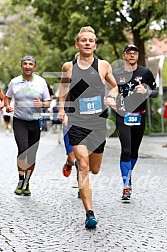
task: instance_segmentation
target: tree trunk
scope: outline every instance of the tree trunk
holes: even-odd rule
[[[144,66],[146,66],[145,53],[145,48],[144,44],[145,40],[144,39],[140,39],[140,35],[139,32],[141,31],[137,30],[133,30],[133,36],[134,44],[138,47],[139,51],[139,57],[138,64]]]

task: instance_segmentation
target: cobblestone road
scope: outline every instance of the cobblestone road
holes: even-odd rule
[[[122,183],[120,178],[119,163],[120,146],[117,138],[112,138],[107,141],[101,171],[97,176],[91,176],[93,191],[93,206],[97,218],[99,222],[96,230],[85,230],[84,225],[85,217],[85,213],[80,199],[77,198],[77,191],[76,172],[74,168],[71,175],[68,179],[62,176],[61,169],[66,157],[63,144],[58,144],[55,134],[50,134],[42,135],[38,152],[36,169],[32,177],[30,186],[32,193],[32,197],[17,196],[13,193],[18,181],[16,169],[16,157],[17,151],[14,139],[12,134],[7,136],[1,131],[0,136],[1,147],[0,154],[0,189],[1,193],[0,200],[0,251],[11,252],[85,252],[122,252],[126,251],[131,252],[138,252],[153,251],[158,252],[167,251],[167,241],[166,237],[167,231],[167,193],[166,189],[167,173],[167,148],[162,148],[163,144],[167,143],[167,137],[144,137],[140,152],[140,157],[135,169],[133,176],[133,188],[132,201],[128,204],[121,203]]]

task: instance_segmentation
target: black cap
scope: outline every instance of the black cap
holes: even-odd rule
[[[21,64],[25,61],[29,61],[33,63],[35,65],[36,65],[36,61],[35,58],[34,58],[31,56],[27,56],[23,57],[23,59],[21,60]]]
[[[130,45],[126,45],[123,51],[123,53],[125,53],[129,50],[131,50],[139,52],[139,51],[138,47],[133,44],[128,44]]]

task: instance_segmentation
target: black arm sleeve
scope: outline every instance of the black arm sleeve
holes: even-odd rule
[[[156,84],[155,79],[151,71],[148,69],[146,76],[147,91],[147,95],[152,98],[156,98],[158,96],[159,92],[159,90]]]
[[[159,93],[159,89],[157,88],[153,89],[149,89],[148,92],[149,97],[154,98],[156,98],[157,97]]]

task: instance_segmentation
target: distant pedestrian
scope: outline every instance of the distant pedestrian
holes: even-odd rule
[[[14,192],[18,195],[23,195],[27,196],[32,195],[29,186],[29,181],[35,167],[36,157],[36,153],[38,148],[42,126],[41,111],[42,108],[48,108],[50,104],[50,96],[46,81],[40,76],[35,74],[34,72],[36,68],[36,60],[31,56],[25,56],[21,61],[22,74],[12,79],[9,84],[7,92],[5,98],[5,103],[6,111],[10,113],[10,112],[14,111],[13,122],[13,127],[14,135],[18,149],[17,164],[18,168],[19,182]],[[11,102],[12,96],[14,99],[14,109],[11,105]]]
[[[145,128],[146,116],[146,101],[149,96],[154,98],[158,96],[158,90],[152,72],[146,67],[141,66],[137,64],[139,56],[139,50],[135,45],[131,44],[124,47],[123,58],[125,61],[123,67],[113,71],[116,81],[118,85],[119,95],[117,99],[116,118],[116,126],[121,145],[120,168],[123,180],[123,190],[122,201],[128,201],[130,200],[132,185],[131,178],[133,169],[137,161],[139,148],[142,140]]]
[[[12,122],[13,112],[8,113],[7,114],[6,109],[5,106],[2,110],[3,114],[3,124],[6,135],[8,135],[11,131],[12,133],[12,124],[11,126]]]

